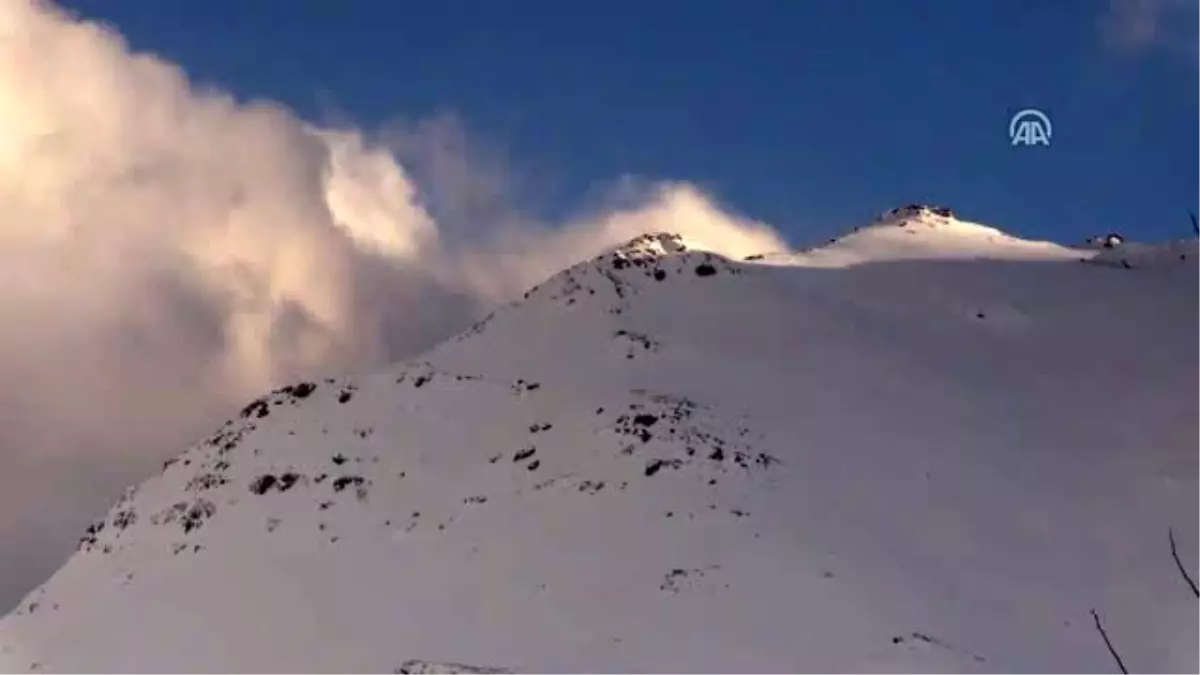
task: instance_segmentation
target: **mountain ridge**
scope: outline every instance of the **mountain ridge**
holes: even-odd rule
[[[1112,666],[1087,612],[1097,604],[1131,664],[1161,670],[1195,669],[1195,606],[1158,567],[1167,551],[1154,529],[1173,527],[1187,551],[1195,551],[1195,244],[1118,270],[1091,264],[1111,251],[1012,242],[944,216],[921,214],[854,232],[822,249],[738,262],[666,232],[644,235],[558,273],[473,327],[419,357],[375,373],[295,383],[266,394],[127,494],[81,539],[80,552],[0,623],[0,665],[6,670],[566,670],[1097,670]]]

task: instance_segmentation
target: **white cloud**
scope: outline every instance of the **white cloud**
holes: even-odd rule
[[[508,299],[557,269],[646,230],[672,229],[741,253],[784,246],[771,229],[727,214],[687,184],[656,185],[637,190],[636,197],[554,227],[532,221],[510,205],[502,164],[476,161],[452,117],[397,127],[375,137],[354,129],[315,129],[278,104],[240,102],[220,91],[198,91],[179,69],[153,56],[132,53],[113,30],[74,19],[48,4],[31,0],[0,0],[0,296],[0,610],[54,569],[82,527],[130,480],[148,472],[249,397],[303,374],[364,368],[408,355],[466,326],[492,304]]]
[[[1162,50],[1197,62],[1197,14],[1199,6],[1195,0],[1106,0],[1106,6],[1098,24],[1104,44],[1109,48],[1124,54],[1141,54],[1153,50]]]

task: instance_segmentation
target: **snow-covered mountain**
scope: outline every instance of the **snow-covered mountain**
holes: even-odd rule
[[[354,378],[295,383],[261,398],[125,496],[88,530],[75,557],[0,623],[0,670],[9,671],[756,671],[1111,671],[1118,666],[1107,644],[1135,671],[1197,671],[1197,600],[1183,574],[1197,577],[1197,242],[1156,247],[1070,247],[1022,240],[940,211],[903,209],[818,248],[732,260],[667,234],[643,237],[551,277],[515,303],[415,361]]]

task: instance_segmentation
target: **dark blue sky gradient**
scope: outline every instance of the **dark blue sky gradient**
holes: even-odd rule
[[[1118,53],[1104,45],[1096,24],[1107,7],[1103,0],[872,0],[636,2],[412,2],[396,0],[70,0],[65,6],[115,25],[136,49],[153,51],[181,65],[196,81],[218,85],[242,97],[278,99],[314,122],[336,109],[369,129],[399,115],[410,119],[453,110],[483,142],[505,147],[515,169],[547,174],[543,206],[549,213],[568,212],[590,189],[624,175],[696,181],[734,210],[775,225],[796,242],[825,237],[901,202],[931,200],[1021,235],[1071,241],[1112,229],[1151,240],[1190,232],[1187,211],[1197,203],[1197,58],[1151,45],[1137,54]],[[1056,126],[1051,148],[1013,148],[1007,136],[1008,118],[1015,110],[1032,106],[1046,110]]]

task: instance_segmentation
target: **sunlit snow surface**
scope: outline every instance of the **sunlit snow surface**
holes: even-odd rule
[[[1110,671],[1117,667],[1091,617],[1093,608],[1128,668],[1137,671],[1197,671],[1197,601],[1171,558],[1168,530],[1191,577],[1197,568],[1197,248],[1195,240],[1160,246],[1070,247],[1018,239],[984,226],[922,212],[885,219],[809,251],[731,260],[668,235],[645,237],[556,275],[492,317],[420,358],[362,378],[299,383],[264,397],[124,497],[82,539],[79,553],[0,624],[0,671],[275,671],[410,672],[585,671]]]

